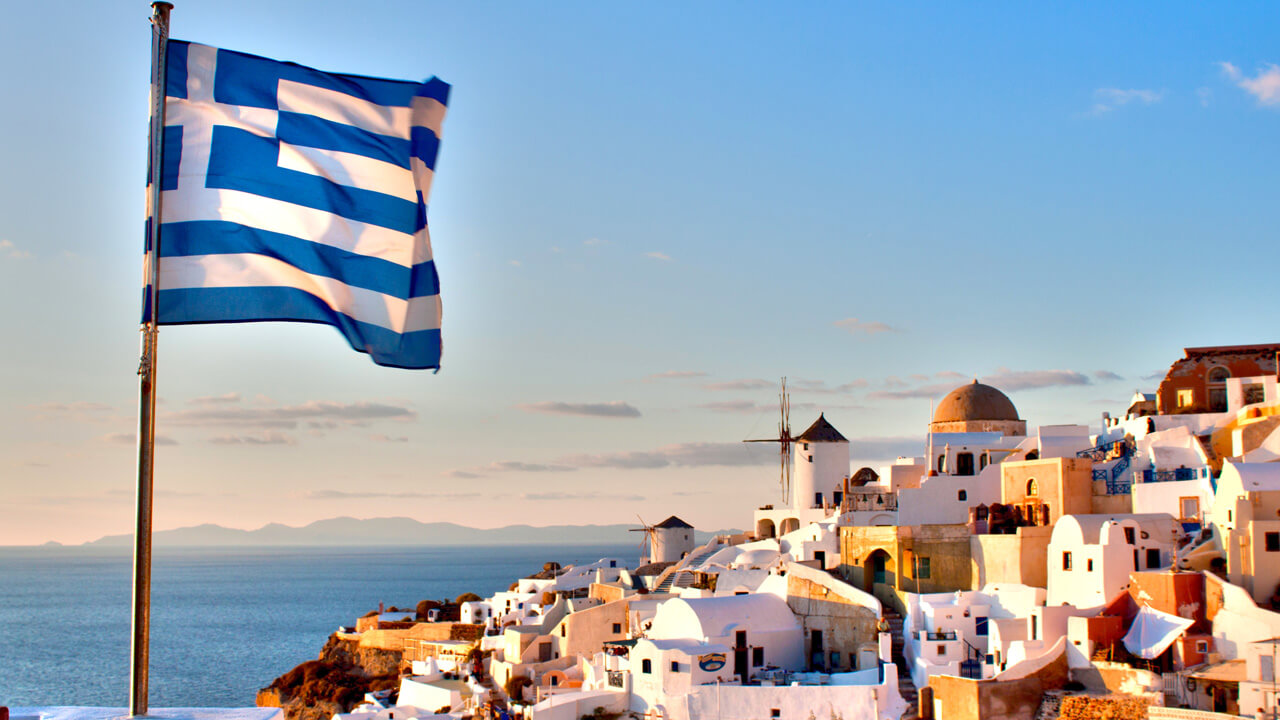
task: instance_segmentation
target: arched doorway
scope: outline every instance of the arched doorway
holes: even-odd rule
[[[796,518],[787,518],[782,521],[778,530],[778,534],[781,536],[799,529],[799,520]]]
[[[863,564],[864,572],[864,590],[882,600],[888,596],[893,595],[893,589],[897,583],[897,572],[896,563],[891,555],[883,549],[876,549],[866,557]]]
[[[765,539],[775,537],[776,529],[772,520],[766,518],[760,520],[757,525],[756,535],[757,539]]]

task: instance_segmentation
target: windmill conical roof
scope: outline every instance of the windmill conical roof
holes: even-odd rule
[[[674,515],[661,522],[653,527],[658,528],[669,529],[674,528],[687,528],[691,529],[694,527]]]
[[[796,439],[806,442],[848,442],[848,440],[826,420],[824,415],[821,413],[819,418],[806,430]]]

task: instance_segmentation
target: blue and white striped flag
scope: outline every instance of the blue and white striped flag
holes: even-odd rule
[[[341,75],[173,39],[168,43],[158,304],[160,324],[226,323],[280,320],[324,323],[336,326],[356,350],[368,353],[377,364],[408,368],[440,367],[440,307],[438,285],[425,214],[450,86],[434,78],[422,83]]]

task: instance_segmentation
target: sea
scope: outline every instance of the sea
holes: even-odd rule
[[[638,552],[634,545],[591,547],[524,544],[518,547],[156,548],[153,559],[150,684],[151,707],[252,707],[256,692],[299,663],[316,658],[328,636],[379,605],[414,608],[420,600],[454,598],[467,591],[486,596],[509,587],[517,578],[539,572],[547,561],[578,565],[607,557],[633,561]],[[87,547],[0,547],[0,706],[84,705],[89,706],[127,706],[129,687],[132,560],[130,549]]]

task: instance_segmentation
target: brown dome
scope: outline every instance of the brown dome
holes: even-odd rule
[[[963,386],[952,391],[937,406],[932,419],[933,423],[980,421],[1019,421],[1018,415],[1015,407],[1006,395],[998,389],[980,383],[975,379],[972,384]]]

